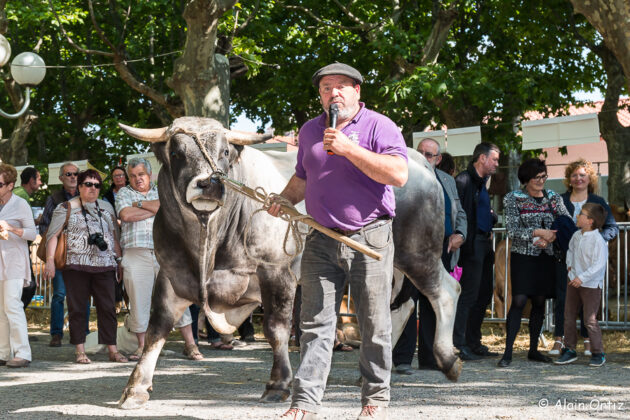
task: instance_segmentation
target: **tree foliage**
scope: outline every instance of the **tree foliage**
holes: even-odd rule
[[[28,161],[38,163],[88,157],[102,166],[116,162],[119,156],[147,148],[123,136],[116,125],[119,121],[150,127],[165,125],[179,115],[207,115],[227,122],[227,76],[231,77],[231,102],[234,112],[272,124],[277,131],[295,130],[322,111],[310,78],[316,69],[335,60],[355,65],[365,76],[361,96],[368,106],[389,116],[401,127],[409,141],[413,131],[445,125],[452,128],[481,124],[483,138],[500,144],[504,150],[521,150],[516,126],[527,110],[561,114],[574,101],[574,91],[607,88],[599,54],[584,47],[602,40],[585,18],[576,15],[566,0],[482,0],[388,0],[258,0],[251,2],[200,0],[125,2],[118,0],[27,0],[6,5],[7,35],[16,52],[36,48],[48,64],[65,66],[51,69],[33,96],[32,113],[39,117],[27,137]],[[4,133],[12,132],[12,122],[0,121]],[[1,99],[2,106],[10,108],[9,99]]]

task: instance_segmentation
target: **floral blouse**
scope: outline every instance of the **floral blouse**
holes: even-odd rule
[[[560,215],[570,216],[560,195],[553,191],[545,190],[543,197],[532,197],[523,189],[510,192],[504,198],[504,208],[507,232],[512,244],[511,252],[533,256],[539,256],[543,250],[533,245],[533,231],[537,229],[550,229],[555,218]],[[549,255],[553,255],[553,247],[551,243],[543,251]]]

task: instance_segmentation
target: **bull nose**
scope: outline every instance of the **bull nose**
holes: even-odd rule
[[[221,184],[219,180],[215,178],[210,177],[197,181],[197,187],[203,189],[207,189],[214,186]]]

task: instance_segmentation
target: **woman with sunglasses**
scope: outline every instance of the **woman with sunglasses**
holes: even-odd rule
[[[568,164],[565,169],[565,178],[563,182],[568,190],[561,195],[566,208],[575,223],[583,205],[587,203],[594,203],[602,205],[607,213],[605,222],[601,229],[600,233],[605,241],[611,241],[618,235],[619,230],[611,210],[604,198],[596,194],[598,190],[598,175],[591,163],[582,158]],[[564,310],[568,275],[566,265],[563,260],[563,264],[558,264],[557,286],[556,297],[554,304],[554,321],[555,325],[554,332],[555,340],[553,348],[548,354],[553,355],[560,355],[563,348],[564,324]],[[586,329],[582,323],[580,331],[584,341],[584,352],[585,356],[591,356],[590,343]]]
[[[76,345],[76,362],[82,364],[92,363],[85,353],[85,307],[92,296],[97,310],[98,342],[108,346],[110,362],[125,362],[129,360],[117,350],[116,343],[117,322],[115,310],[115,278],[121,251],[118,240],[119,233],[114,210],[110,204],[98,198],[102,184],[100,175],[96,170],[89,169],[78,174],[78,184],[79,196],[67,202],[70,212],[67,229],[67,242],[66,265],[63,271],[63,277],[66,285],[70,333],[70,343]],[[67,209],[62,203],[54,211],[47,237],[47,251],[45,273],[46,278],[52,278],[55,272],[54,253],[59,235],[66,219]]]
[[[11,165],[0,163],[0,338],[0,366],[6,366],[14,368],[27,367],[31,360],[31,351],[28,339],[27,323],[21,299],[23,287],[31,281],[31,271],[27,241],[34,241],[37,234],[31,210],[27,201],[12,193],[17,176],[17,170]],[[9,359],[12,352],[13,358]]]
[[[523,162],[518,170],[518,178],[524,188],[508,193],[504,198],[505,224],[511,244],[510,266],[512,299],[506,322],[506,347],[498,367],[508,367],[512,360],[513,343],[520,328],[522,312],[529,298],[532,306],[529,321],[530,344],[528,359],[533,361],[549,363],[553,360],[538,350],[538,340],[542,328],[545,312],[545,299],[555,296],[556,261],[554,256],[552,244],[556,236],[555,231],[550,229],[555,218],[559,215],[569,215],[559,194],[544,189],[544,184],[548,177],[545,162],[534,157]]]

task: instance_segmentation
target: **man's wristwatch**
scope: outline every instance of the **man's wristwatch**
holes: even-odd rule
[[[142,200],[138,201],[136,203],[137,208],[142,208],[142,202],[143,204]]]

